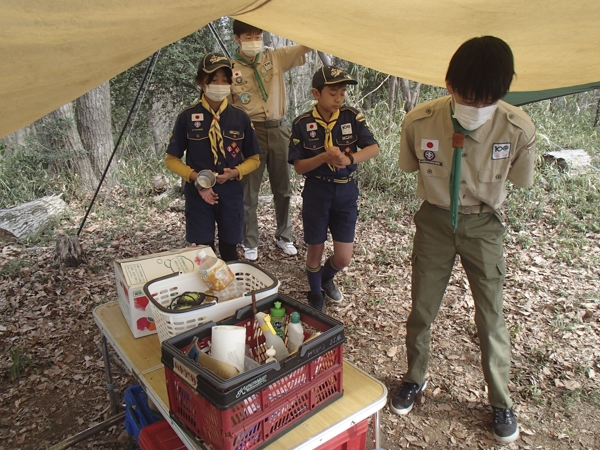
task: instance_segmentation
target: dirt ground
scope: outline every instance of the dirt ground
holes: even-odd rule
[[[0,450],[46,449],[110,417],[110,403],[106,392],[103,360],[99,348],[100,336],[91,311],[98,305],[117,299],[112,260],[184,247],[184,223],[181,199],[171,200],[166,210],[147,206],[143,215],[133,205],[122,203],[117,192],[103,206],[95,208],[79,238],[90,261],[77,268],[55,268],[52,264],[55,243],[24,245],[6,242],[0,253],[0,336],[3,344],[0,365]],[[506,249],[508,272],[505,291],[505,314],[512,339],[513,352],[511,386],[522,437],[504,449],[600,449],[600,350],[599,249],[600,236],[587,236],[586,252],[571,261],[561,256],[559,245],[548,246],[558,232],[539,221],[524,231],[534,243],[523,250],[521,234],[508,231]],[[464,271],[457,264],[436,323],[433,327],[429,385],[412,412],[404,417],[395,416],[386,405],[381,414],[381,447],[388,449],[413,448],[499,449],[491,434],[491,413],[480,367],[478,340],[473,318],[473,303]],[[344,357],[386,385],[391,398],[406,368],[405,321],[410,310],[410,250],[413,228],[409,213],[391,222],[385,211],[359,221],[353,264],[337,278],[345,297],[341,305],[329,305],[327,312],[345,323]],[[306,283],[304,273],[305,248],[301,243],[300,207],[296,204],[292,213],[300,254],[287,258],[273,245],[274,211],[267,201],[260,204],[260,230],[259,265],[274,274],[281,282],[280,292],[305,302]],[[136,446],[120,424],[74,446],[79,449],[132,449]],[[136,382],[122,366],[112,364],[114,380],[121,398],[126,388]],[[75,234],[84,208],[76,208],[57,228]]]

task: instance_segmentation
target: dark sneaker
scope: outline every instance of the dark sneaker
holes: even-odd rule
[[[324,291],[327,298],[334,302],[339,302],[343,299],[343,295],[332,279],[322,283],[322,287]]]
[[[422,392],[427,387],[427,379],[419,388],[419,384],[408,382],[403,382],[399,389],[390,402],[390,409],[395,413],[401,415],[405,415],[409,413],[413,407],[418,394]]]
[[[518,439],[519,435],[519,429],[518,424],[512,409],[509,409],[493,407],[494,412],[493,427],[496,441],[503,444],[512,442]]]
[[[310,306],[322,312],[325,312],[325,295],[323,291],[319,292],[320,293],[310,291],[307,295],[308,302]]]

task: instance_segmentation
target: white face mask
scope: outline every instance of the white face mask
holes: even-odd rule
[[[453,99],[453,105],[454,113],[453,115],[464,129],[472,131],[478,128],[493,117],[494,113],[498,107],[497,103],[481,108],[459,104]]]
[[[241,41],[241,51],[246,55],[253,58],[259,53],[263,50],[263,41],[262,39],[258,41]]]
[[[205,86],[204,92],[207,97],[211,100],[216,102],[220,102],[224,100],[228,96],[231,94],[231,86],[227,84],[226,85],[214,84],[210,84]]]

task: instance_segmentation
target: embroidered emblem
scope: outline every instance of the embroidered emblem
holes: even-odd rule
[[[430,164],[438,166],[443,166],[443,163],[438,161],[430,161],[426,160],[422,159],[424,160],[419,160],[419,163],[422,164]]]
[[[246,93],[244,93],[240,95],[240,100],[242,104],[247,104],[251,101],[251,97],[250,94]]]
[[[201,126],[201,122],[196,121],[195,123],[194,121],[194,127],[196,128],[200,128]]]
[[[360,122],[364,122],[365,120],[365,118],[363,114],[362,113],[358,113],[356,116],[356,121]]]
[[[203,113],[196,113],[191,115],[191,120],[194,121],[202,121],[204,120],[203,115]]]
[[[240,149],[236,142],[232,142],[227,148],[228,153],[233,157],[231,158],[235,158],[240,151]]]
[[[314,122],[306,125],[307,132],[308,131],[316,130],[317,129],[317,125],[316,122]]]
[[[269,60],[270,61],[265,61],[263,64],[264,69],[268,71],[273,69],[273,66],[271,61]]]
[[[421,150],[430,151],[438,151],[439,149],[439,140],[426,139],[422,139],[421,142]]]
[[[352,134],[352,125],[349,123],[345,123],[347,124],[341,124],[342,135],[347,135]]]
[[[233,73],[233,77],[235,78],[242,77],[242,72],[240,71],[234,71]]]
[[[331,70],[331,74],[334,78],[339,76],[339,75],[343,73],[343,71],[339,69],[335,68],[332,68]]]
[[[510,153],[511,143],[494,143],[492,147],[492,160],[506,159],[509,158]]]
[[[239,136],[240,134],[240,132],[235,130],[230,130],[229,133],[230,134],[233,136]]]
[[[210,60],[209,60],[211,64],[213,64],[219,61],[226,60],[228,59],[224,56],[211,55]]]
[[[429,151],[429,150],[424,152],[424,157],[427,161],[431,161],[435,159],[435,152],[433,151]]]
[[[314,131],[310,131],[309,134],[311,138],[315,138],[316,136],[316,131],[312,130]]]
[[[295,138],[293,140],[294,145],[296,145],[300,143],[300,140]]]

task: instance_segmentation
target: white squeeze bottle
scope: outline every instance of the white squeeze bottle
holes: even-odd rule
[[[289,352],[285,346],[284,342],[276,333],[271,324],[270,320],[270,316],[261,311],[256,314],[256,319],[257,319],[263,334],[265,337],[266,345],[267,349],[272,347],[276,352],[275,357],[279,362],[289,356]]]
[[[201,250],[197,253],[196,262],[199,266],[199,274],[203,281],[204,281],[208,288],[219,291],[224,289],[226,287],[234,280],[235,276],[227,264],[223,261],[214,256],[210,256],[206,254],[205,250]]]
[[[304,339],[304,332],[302,326],[300,322],[300,314],[297,312],[292,312],[290,318],[290,322],[287,326],[288,345],[288,349],[290,354],[298,350],[299,346],[303,343]]]

